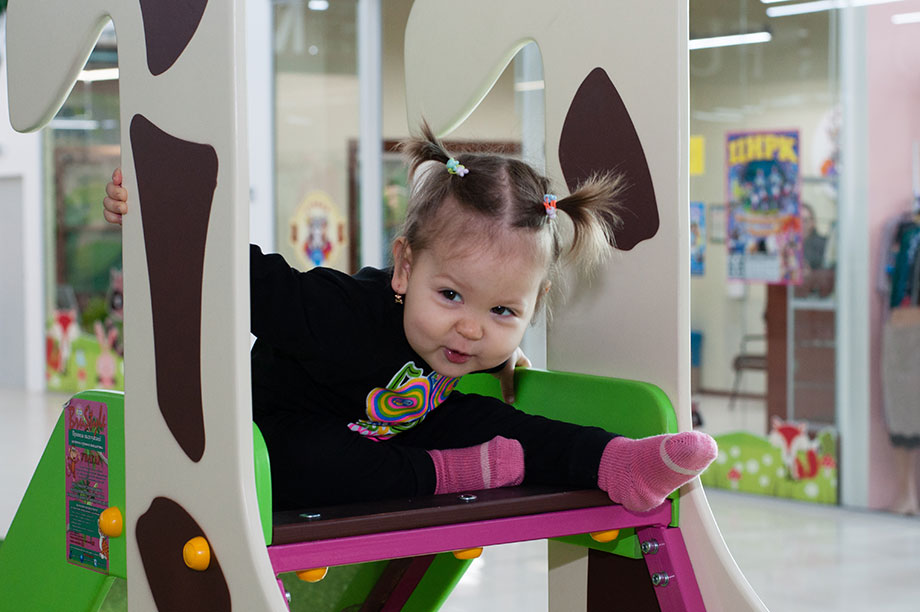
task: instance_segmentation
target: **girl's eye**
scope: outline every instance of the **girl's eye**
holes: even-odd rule
[[[461,295],[455,291],[449,289],[445,289],[440,291],[441,295],[450,301],[461,301]]]
[[[508,308],[503,306],[496,306],[491,309],[492,313],[502,316],[514,316],[515,312]]]

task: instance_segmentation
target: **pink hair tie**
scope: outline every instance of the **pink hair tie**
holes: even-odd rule
[[[557,210],[557,196],[550,194],[544,194],[543,204],[547,215],[550,219],[555,219]]]

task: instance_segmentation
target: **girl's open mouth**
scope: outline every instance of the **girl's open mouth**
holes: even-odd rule
[[[463,364],[467,362],[471,357],[471,355],[454,350],[449,348],[445,348],[444,352],[446,359],[452,363],[457,364]]]

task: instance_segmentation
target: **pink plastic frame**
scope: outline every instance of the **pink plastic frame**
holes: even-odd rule
[[[614,529],[667,525],[672,518],[670,502],[646,513],[633,513],[620,506],[607,506],[433,527],[373,534],[268,547],[269,556],[276,574],[312,568],[350,564],[439,553],[469,548],[565,536]]]

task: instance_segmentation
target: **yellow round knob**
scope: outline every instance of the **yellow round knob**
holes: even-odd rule
[[[466,560],[478,558],[483,552],[483,547],[477,547],[475,548],[471,548],[454,551],[453,554],[458,560]]]
[[[123,532],[123,518],[120,510],[116,507],[109,507],[101,512],[98,521],[99,530],[105,537],[114,538],[121,536]]]
[[[589,534],[592,539],[596,541],[601,543],[605,543],[610,542],[616,539],[619,535],[619,529],[614,529],[612,530],[608,530],[593,532]]]
[[[323,567],[319,568],[315,568],[296,572],[298,578],[303,581],[312,583],[320,581],[326,576],[328,569],[327,567]]]
[[[210,548],[206,538],[197,536],[187,541],[183,549],[183,559],[186,565],[191,569],[198,571],[204,571],[208,569],[210,562]]]

